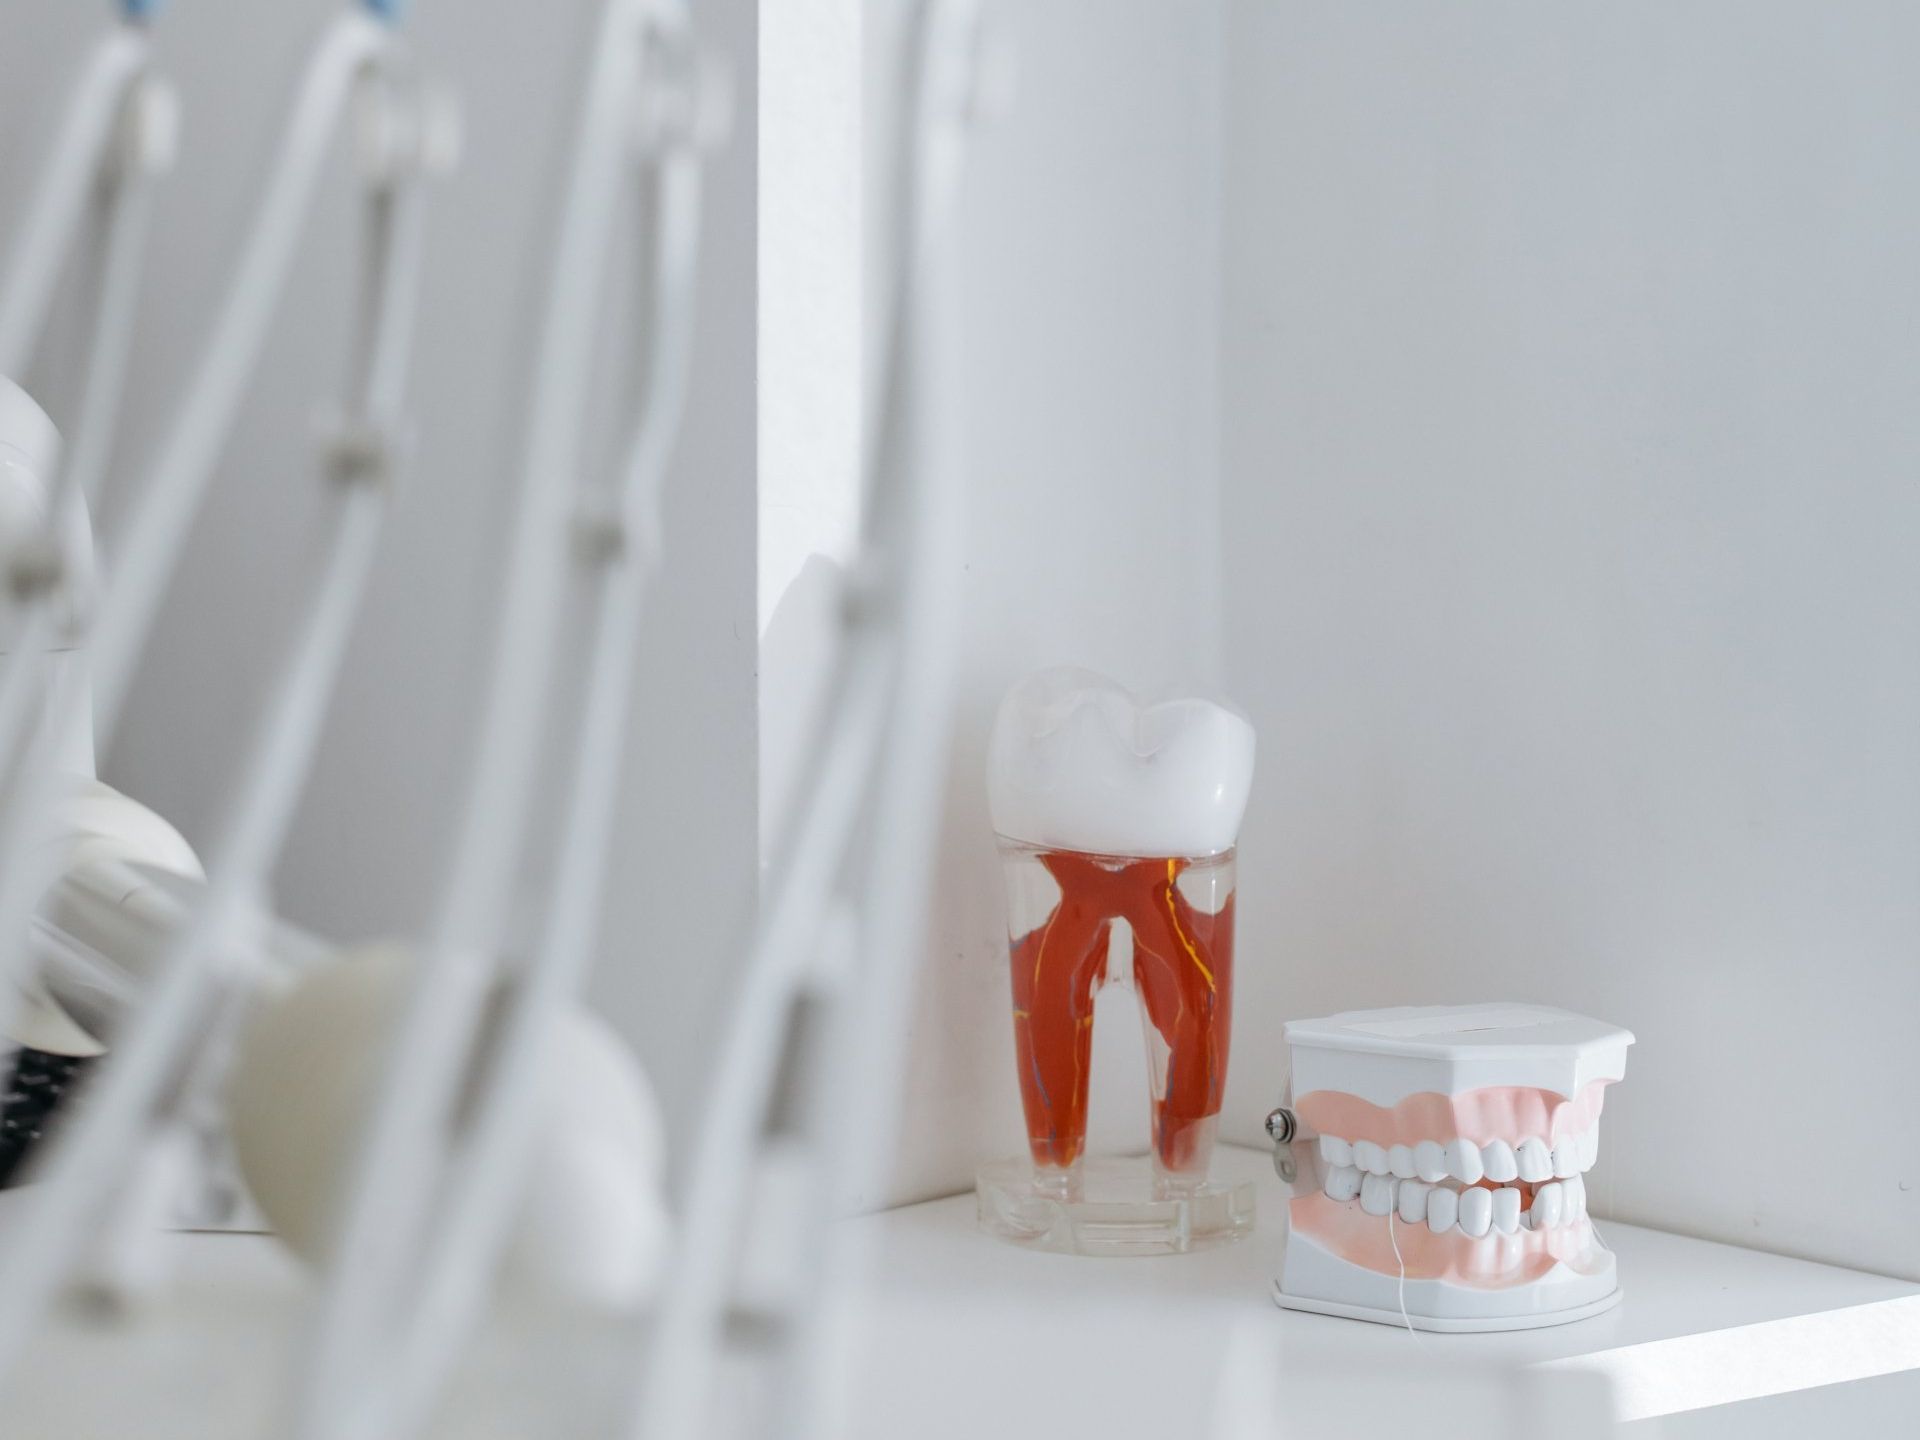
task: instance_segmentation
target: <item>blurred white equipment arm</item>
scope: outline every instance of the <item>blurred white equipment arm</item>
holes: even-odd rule
[[[325,455],[334,503],[302,614],[243,762],[211,853],[210,880],[183,931],[174,939],[81,1109],[51,1140],[52,1153],[0,1253],[0,1376],[13,1363],[43,1306],[76,1264],[109,1199],[169,1121],[165,1106],[186,1104],[180,1093],[211,1082],[223,1048],[200,1030],[256,949],[265,888],[299,796],[369,568],[392,473],[418,275],[418,184],[426,147],[368,143],[361,154],[368,188],[368,263],[348,415]],[[419,104],[397,35],[358,8],[333,21],[311,63],[264,202],[201,368],[129,529],[118,577],[103,599],[96,653],[101,727],[109,728],[259,350],[326,152],[352,95],[366,93],[372,139],[426,135],[427,126],[383,123]],[[24,938],[29,912],[54,876],[40,873],[49,846],[31,844],[36,816],[16,798],[8,817],[14,864],[1,877],[0,940]],[[22,789],[53,783],[31,768],[22,777]]]
[[[118,550],[114,575],[97,603],[91,634],[94,725],[102,747],[109,743],[144,644],[264,341],[332,141],[363,73],[385,53],[392,36],[382,23],[357,10],[341,15],[327,30],[307,70],[237,269],[176,421],[162,443],[159,459],[138,492]],[[53,878],[50,852],[35,843],[60,775],[51,760],[61,737],[90,703],[83,671],[59,676],[15,767],[15,784],[0,815],[0,974],[13,972],[7,958],[16,953],[32,908]],[[0,1013],[12,1002],[9,988],[0,985]]]
[[[84,526],[65,525],[75,510],[96,499],[112,447],[132,333],[154,183],[172,164],[178,127],[175,94],[153,68],[146,26],[129,17],[109,31],[90,55],[0,274],[0,376],[24,376],[64,271],[77,249],[96,195],[102,234],[84,373],[62,463],[49,477],[48,532],[41,543],[15,548],[4,557],[10,617],[9,652],[0,663],[0,765],[12,765],[31,741],[36,706],[53,670],[47,652],[61,645],[61,600],[84,602],[88,556],[70,552],[88,544]]]
[[[491,1291],[502,1241],[521,1187],[539,1075],[550,1054],[555,1023],[589,972],[627,718],[646,569],[659,552],[659,498],[688,387],[700,208],[700,152],[718,141],[728,103],[724,77],[699,51],[680,0],[612,0],[603,13],[572,156],[535,369],[514,552],[474,782],[446,893],[391,1050],[391,1059],[346,1193],[338,1244],[297,1400],[296,1433],[309,1438],[409,1434],[419,1425]],[[585,404],[618,216],[644,176],[653,178],[655,232],[647,386],[621,475],[611,484],[582,482]],[[500,972],[508,910],[538,768],[556,655],[568,639],[561,600],[570,581],[587,600],[588,662],[569,768],[562,780],[560,859],[531,961],[504,989],[505,1010],[478,1055],[480,1006]],[[485,1076],[456,1135],[449,1116],[453,1094],[467,1075]]]
[[[905,58],[891,242],[894,283],[867,444],[862,549],[850,575],[840,656],[811,753],[818,757],[776,857],[694,1157],[682,1244],[643,1372],[639,1406],[644,1440],[691,1440],[716,1431],[715,1383],[737,1321],[749,1321],[741,1351],[768,1372],[768,1389],[744,1433],[830,1434],[843,1303],[853,1274],[837,1219],[847,1194],[881,1170],[893,1151],[898,1065],[919,957],[947,756],[958,513],[951,454],[934,434],[941,396],[927,369],[937,355],[938,259],[972,97],[978,37],[972,3],[932,0],[917,7]],[[770,1249],[781,1257],[783,1273],[740,1294],[739,1257]],[[756,1245],[756,1227],[775,1229],[772,1247]]]
[[[81,76],[51,152],[30,196],[24,221],[0,271],[0,372],[17,376],[24,369],[50,309],[59,279],[75,247],[95,187],[104,176],[114,183],[106,195],[110,209],[123,197],[122,183],[158,172],[171,157],[171,93],[151,69],[151,43],[145,25],[125,20],[97,44]]]

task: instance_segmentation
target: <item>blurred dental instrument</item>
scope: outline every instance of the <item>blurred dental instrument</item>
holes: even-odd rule
[[[0,269],[0,375],[22,376],[30,363],[69,257],[79,250],[91,207],[98,211],[99,249],[85,378],[62,481],[92,500],[111,446],[139,282],[153,187],[171,168],[177,147],[179,105],[171,84],[154,69],[148,23],[155,4],[126,3],[115,7],[122,17],[95,46],[83,68],[53,145],[28,199],[25,217]]]
[[[172,166],[179,127],[174,89],[154,68],[148,24],[150,5],[126,4],[87,58],[0,271],[0,379],[28,375],[70,257],[96,243],[81,278],[88,305],[87,339],[66,446],[50,448],[33,470],[36,494],[14,494],[0,529],[0,567],[5,567],[0,622],[0,773],[15,765],[41,722],[47,689],[85,689],[84,675],[65,677],[62,671],[85,669],[75,633],[84,627],[93,577],[88,505],[95,502],[112,449],[142,272],[153,188]],[[82,703],[56,735],[63,766],[93,774],[91,717]]]
[[[85,630],[96,578],[90,512],[113,447],[143,265],[153,188],[173,163],[178,131],[176,95],[153,65],[147,21],[153,5],[115,5],[118,18],[89,52],[0,271],[0,788],[0,804],[17,799],[21,765],[29,749],[70,778],[73,798],[96,771]],[[16,987],[0,975],[0,1013],[16,1011],[0,1032],[21,1048],[9,1064],[20,1084],[11,1085],[0,1155],[0,1184],[28,1157],[64,1094],[103,1046],[46,987],[37,968]],[[68,445],[40,406],[8,377],[28,375],[43,341],[55,295],[76,253],[88,256],[77,279],[87,316]],[[58,718],[49,713],[50,697],[67,692],[79,698]],[[92,798],[110,806],[121,798],[108,792]]]
[[[724,1429],[805,1437],[842,1433],[853,1355],[851,1296],[863,1268],[843,1217],[849,1195],[874,1194],[897,1137],[899,1078],[937,836],[948,736],[960,518],[953,441],[941,408],[942,260],[967,132],[977,110],[981,41],[972,0],[928,0],[914,7],[900,78],[886,258],[891,274],[879,367],[869,395],[861,548],[850,573],[837,666],[812,744],[810,776],[775,854],[693,1161],[681,1241],[635,1397],[644,1440],[688,1440]],[[765,1386],[728,1385],[728,1402],[755,1406],[751,1416],[715,1414],[721,1368],[731,1377],[751,1365]]]
[[[602,13],[576,127],[536,351],[503,614],[468,799],[446,886],[403,997],[363,1135],[349,1166],[313,1329],[304,1348],[286,1432],[310,1440],[411,1434],[423,1422],[491,1293],[507,1225],[524,1192],[540,1073],[562,1058],[555,1042],[591,967],[647,570],[658,558],[660,493],[679,427],[691,367],[702,157],[723,139],[731,102],[724,72],[701,49],[680,0],[611,0]],[[649,203],[652,307],[644,380],[618,474],[594,475],[586,403],[603,327],[621,214],[638,199]],[[511,896],[525,864],[530,806],[544,780],[560,798],[559,858],[530,949],[513,962]],[[554,703],[558,654],[583,640],[587,658],[582,693]],[[550,714],[571,727],[556,745],[541,745]],[[571,757],[559,776],[542,775],[550,757]]]
[[[0,1242],[0,1380],[8,1374],[41,1314],[65,1281],[82,1273],[101,1225],[110,1225],[104,1251],[125,1254],[127,1275],[145,1273],[151,1234],[177,1169],[183,1134],[218,1083],[238,999],[278,945],[266,898],[270,877],[303,785],[398,470],[408,349],[416,290],[421,176],[448,163],[453,143],[446,107],[416,78],[404,41],[380,6],[356,5],[331,21],[310,60],[224,303],[155,463],[138,491],[91,625],[95,718],[103,744],[110,736],[147,635],[253,371],[333,138],[351,112],[365,208],[363,286],[344,413],[326,444],[321,465],[331,502],[298,620],[214,835],[207,883],[173,890],[185,912],[158,954],[79,1112],[48,1138],[50,1154]],[[30,919],[62,868],[50,804],[63,783],[47,741],[86,701],[83,688],[61,684],[50,697],[47,718],[20,761],[0,825],[0,938],[9,975],[25,979]]]

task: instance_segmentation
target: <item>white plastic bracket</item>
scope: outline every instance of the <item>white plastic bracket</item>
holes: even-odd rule
[[[109,148],[104,162],[105,178],[112,184],[131,178],[157,179],[171,173],[178,158],[182,115],[177,92],[169,81],[150,71],[132,81],[122,107],[116,143]]]
[[[686,30],[656,22],[645,27],[641,82],[634,103],[633,138],[638,158],[650,161],[680,149],[704,156],[723,148],[731,137],[735,109],[732,70],[718,55],[701,47]]]
[[[433,79],[418,79],[402,85],[385,76],[364,81],[357,97],[354,131],[359,169],[366,183],[377,189],[390,188],[413,178],[437,178],[457,168],[463,147],[463,120],[457,99],[449,88]]]

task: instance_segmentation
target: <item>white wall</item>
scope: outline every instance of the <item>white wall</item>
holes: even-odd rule
[[[907,1123],[894,1199],[967,1188],[976,1161],[1023,1152],[999,871],[984,799],[983,755],[993,710],[1007,687],[1032,667],[1081,662],[1137,683],[1210,680],[1216,661],[1213,366],[1218,27],[1207,14],[1161,0],[1005,0],[987,7],[990,30],[1018,61],[1011,108],[978,131],[960,198],[955,239],[955,415],[969,497],[956,739],[927,969],[911,1041]],[[1093,1130],[1097,1139],[1143,1148],[1148,1130],[1144,1050],[1135,1016],[1103,1007],[1096,1028]],[[885,46],[873,46],[873,66],[890,63]]]
[[[1900,4],[1326,5],[1240,0],[1230,28],[1223,382],[1229,680],[1260,726],[1262,766],[1242,853],[1241,998],[1229,1116],[1247,1139],[1281,1084],[1279,1019],[1364,1004],[1512,997],[1558,1002],[1632,1026],[1641,1041],[1609,1107],[1599,1203],[1619,1217],[1920,1278],[1920,729],[1920,432],[1912,419],[1920,362],[1919,11]]]
[[[415,370],[419,438],[306,801],[279,880],[284,910],[347,939],[417,928],[443,874],[491,638],[535,300],[544,276],[558,176],[598,2],[420,1],[408,25],[424,64],[459,89],[466,113],[466,164],[431,195],[426,279]],[[667,499],[668,554],[642,637],[640,717],[630,755],[597,996],[646,1057],[682,1136],[702,1079],[730,951],[754,877],[754,644],[755,0],[700,0],[699,24],[734,64],[741,113],[710,192],[697,373],[689,420]],[[310,443],[316,412],[338,392],[355,234],[343,167],[318,209],[305,254],[104,773],[204,840],[291,605],[317,491]],[[118,479],[151,454],[207,328],[310,38],[344,0],[168,5],[156,30],[161,61],[180,87],[185,127],[179,168],[161,196]],[[0,25],[0,233],[8,233],[75,66],[113,7],[70,0],[12,0]]]
[[[864,32],[862,0],[783,0],[766,8],[761,24],[758,422],[759,428],[757,617],[760,642],[760,828],[763,857],[769,852],[810,760],[807,747],[839,634],[838,578],[857,545],[861,513],[864,234],[862,213]]]

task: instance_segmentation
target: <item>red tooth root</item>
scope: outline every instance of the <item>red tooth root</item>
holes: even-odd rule
[[[1213,1120],[1220,1112],[1229,1048],[1234,906],[1231,893],[1217,914],[1196,909],[1180,892],[1179,877],[1193,862],[1180,858],[1120,859],[1067,851],[1039,851],[1034,855],[1059,885],[1061,899],[1045,920],[1010,945],[1018,1071],[1034,1163],[1063,1169],[1079,1160],[1085,1145],[1091,1029],[1095,991],[1105,981],[1112,922],[1126,919],[1134,940],[1134,977],[1147,1021],[1163,1040],[1167,1051],[1164,1091],[1152,1097],[1154,1147],[1164,1169],[1181,1174],[1205,1171]]]

